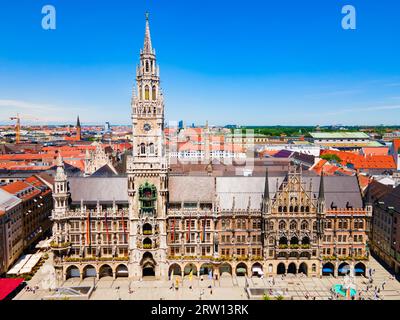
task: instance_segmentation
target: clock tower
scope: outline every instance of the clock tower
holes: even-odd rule
[[[163,139],[164,121],[164,106],[163,97],[160,87],[159,68],[156,62],[156,53],[152,46],[148,14],[146,14],[146,21],[144,45],[140,52],[140,62],[136,70],[136,90],[133,90],[132,107],[133,153],[128,159],[127,166],[130,221],[130,258],[129,269],[130,277],[138,279],[144,276],[167,277],[168,269],[166,261],[167,255],[166,228],[166,209],[168,190],[168,181],[167,176],[168,168]]]

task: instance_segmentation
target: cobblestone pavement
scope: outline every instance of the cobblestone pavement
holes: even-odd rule
[[[79,279],[70,279],[63,283],[63,287],[74,286],[91,286],[95,283],[96,289],[91,296],[90,300],[161,300],[179,300],[183,299],[192,300],[216,300],[237,300],[248,299],[245,289],[246,281],[245,277],[233,277],[225,275],[217,281],[206,279],[202,281],[194,276],[191,282],[187,277],[181,282],[178,290],[172,289],[172,281],[154,280],[132,281],[126,278],[113,279],[109,276],[97,280],[93,278]],[[275,291],[281,291],[294,300],[305,300],[308,294],[309,299],[326,300],[331,297],[330,290],[334,284],[342,283],[342,277],[337,278],[326,276],[319,278],[311,278],[289,275],[283,278],[279,276],[274,277],[275,285],[272,285],[272,278],[254,278],[248,279],[249,286],[253,288],[270,288]],[[373,287],[382,285],[383,281],[386,281],[384,289],[380,291],[379,298],[385,300],[400,300],[400,281],[389,279],[390,273],[371,257],[369,267],[375,268]],[[23,290],[16,296],[16,300],[39,300],[50,294],[48,290],[42,289],[42,281],[44,276],[39,270],[28,284],[28,286],[39,286],[35,293]],[[364,277],[356,277],[357,290],[364,299],[374,299],[373,289],[365,292],[368,279]],[[50,264],[52,259],[48,259],[45,264]],[[128,293],[130,287],[132,292]]]

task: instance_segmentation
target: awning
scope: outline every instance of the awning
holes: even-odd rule
[[[324,272],[331,272],[335,271],[331,268],[326,268],[328,267],[324,268],[321,270]]]
[[[129,273],[128,270],[119,270],[118,269],[117,274],[128,274]]]
[[[17,289],[21,284],[24,280],[25,279],[17,278],[12,278],[14,279],[9,278],[5,278],[1,279],[0,277],[0,301],[5,299]]]
[[[237,273],[246,273],[246,269],[244,268],[238,268],[237,271]]]
[[[348,267],[344,267],[337,270],[341,273],[346,273],[350,271],[350,268]]]
[[[19,274],[25,274],[30,273],[40,260],[42,256],[42,253],[39,253],[32,255],[25,265],[24,265],[22,269],[19,270]]]
[[[253,266],[252,271],[259,274],[263,274],[263,272],[261,268],[259,267],[254,267]]]
[[[50,247],[50,245],[51,239],[46,239],[48,240],[43,240],[38,243],[35,248],[38,249],[46,249]]]
[[[360,273],[366,272],[364,271],[366,270],[359,268],[355,268],[355,270],[353,271]]]
[[[21,256],[11,269],[6,273],[9,275],[18,275],[20,271],[29,260],[30,259],[32,255],[30,254],[26,255]]]

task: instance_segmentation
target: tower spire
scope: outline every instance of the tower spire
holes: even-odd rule
[[[145,15],[146,17],[146,22],[145,35],[143,51],[143,54],[153,54],[150,31],[149,18],[149,14],[147,11]]]
[[[318,197],[319,201],[323,201],[324,199],[324,180],[323,182],[324,176],[324,172],[322,169],[321,174],[319,190],[319,193]]]
[[[81,135],[81,126],[80,122],[79,115],[77,117],[76,132],[76,140],[79,141],[80,141],[82,136]]]
[[[268,175],[268,167],[266,167],[265,180],[264,197],[264,201],[269,201],[270,199],[269,189],[269,185],[268,180],[269,182]]]

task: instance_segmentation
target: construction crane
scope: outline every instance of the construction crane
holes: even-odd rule
[[[18,113],[17,116],[14,117],[10,117],[10,120],[16,120],[16,125],[15,130],[16,138],[15,143],[18,144],[20,143],[20,117]]]
[[[38,120],[40,119],[31,116],[25,117],[21,117],[18,112],[17,115],[9,118],[11,119],[9,120],[16,120],[15,132],[16,138],[15,143],[18,144],[20,143],[21,135],[21,118],[29,120]]]

